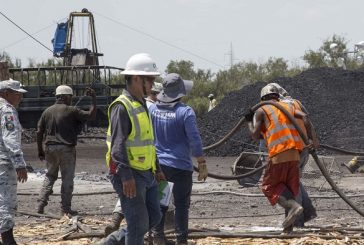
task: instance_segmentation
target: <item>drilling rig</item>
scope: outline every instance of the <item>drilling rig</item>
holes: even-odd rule
[[[9,68],[10,77],[21,82],[28,92],[24,94],[24,98],[19,107],[19,116],[22,126],[26,128],[35,128],[41,114],[44,110],[55,102],[55,88],[62,84],[66,84],[72,87],[74,92],[73,101],[73,105],[86,109],[90,103],[85,95],[85,91],[87,87],[93,88],[96,93],[98,111],[96,121],[92,122],[92,126],[107,126],[107,109],[109,104],[119,95],[121,90],[124,86],[121,81],[121,77],[120,73],[123,69],[118,67],[99,65],[99,58],[104,55],[98,51],[97,39],[93,14],[86,9],[82,9],[82,12],[71,12],[67,21],[63,23],[58,23],[52,43],[53,43],[53,55],[57,61],[50,66],[21,68]],[[80,22],[80,18],[82,23],[88,22],[88,27],[86,36],[77,36],[78,32],[76,24]],[[86,44],[82,42],[76,42],[77,39],[88,40]]]

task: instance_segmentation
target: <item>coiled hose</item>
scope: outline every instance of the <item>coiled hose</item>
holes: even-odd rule
[[[331,178],[325,167],[320,160],[314,150],[313,149],[310,153],[325,178],[335,192],[352,208],[358,213],[362,216],[364,216],[364,214],[362,210],[361,210],[350,201],[346,195],[342,192]],[[309,142],[307,138],[303,133],[296,121],[294,117],[283,107],[279,104],[275,102],[269,101],[265,101],[256,105],[251,108],[252,111],[255,111],[262,106],[267,105],[272,105],[279,109],[282,113],[284,113],[296,129],[306,145],[309,145]],[[263,166],[248,173],[244,174],[244,177],[249,176],[256,172],[259,169],[265,167],[265,165],[263,165]],[[207,176],[214,178],[212,173]],[[241,119],[237,125],[241,122],[246,121]],[[194,165],[194,169],[198,172],[198,167],[197,169]],[[235,176],[233,177],[237,177],[239,176]],[[219,177],[221,176],[216,176]]]

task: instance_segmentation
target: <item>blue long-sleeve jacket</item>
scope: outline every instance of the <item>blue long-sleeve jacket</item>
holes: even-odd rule
[[[178,101],[177,103],[165,104],[158,103],[151,105],[149,109],[152,120],[155,136],[155,144],[159,161],[159,164],[180,169],[193,171],[193,165],[191,157],[199,157],[203,155],[203,148],[199,131],[197,127],[196,116],[192,108]]]

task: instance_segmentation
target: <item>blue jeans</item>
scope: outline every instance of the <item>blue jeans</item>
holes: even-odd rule
[[[121,178],[117,175],[111,175],[111,182],[120,199],[123,212],[126,220],[127,226],[125,233],[125,243],[127,245],[144,245],[144,236],[148,231],[151,228],[157,225],[161,219],[161,214],[159,202],[158,185],[153,173],[150,171],[143,171],[133,170],[133,173],[136,185],[136,198],[128,198],[123,194]],[[122,244],[116,242],[124,238],[124,236],[117,233],[124,233],[122,229],[109,235],[105,244]],[[114,242],[108,242],[110,241],[116,241]]]
[[[187,242],[188,236],[188,232],[189,210],[191,197],[192,187],[192,171],[184,170],[179,169],[161,165],[161,168],[167,180],[174,183],[173,189],[173,193],[175,210],[175,228],[176,238],[178,243]],[[165,215],[168,209],[168,207],[161,206],[162,215],[162,219],[160,223],[153,229],[154,237],[164,237],[164,231]]]

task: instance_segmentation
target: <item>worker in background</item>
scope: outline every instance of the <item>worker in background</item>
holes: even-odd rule
[[[160,83],[156,82],[155,81],[152,87],[151,92],[145,100],[146,100],[146,104],[148,109],[149,109],[151,105],[155,103],[157,100],[157,96],[161,91],[163,87],[164,86]]]
[[[158,71],[155,63],[149,54],[142,53],[136,54],[129,58],[125,69],[121,74],[125,74],[126,88],[118,98],[112,102],[108,109],[109,123],[107,134],[107,139],[108,151],[106,155],[106,161],[108,166],[112,184],[120,199],[123,212],[127,223],[127,227],[125,232],[121,229],[110,234],[101,244],[121,244],[124,239],[126,245],[144,245],[144,236],[150,228],[156,225],[160,222],[161,216],[158,191],[158,182],[165,179],[158,163],[154,143],[154,135],[152,125],[146,105],[145,98],[150,92],[153,84],[156,77],[160,75]]]
[[[293,106],[295,110],[301,111],[306,114],[309,127],[310,128],[306,128],[302,119],[297,118],[296,121],[303,133],[313,146],[314,150],[319,148],[319,143],[317,135],[311,122],[308,117],[308,112],[299,100],[293,99],[286,90],[277,83],[268,83],[276,88],[280,95],[280,101]],[[312,201],[309,196],[301,180],[300,183],[300,191],[296,199],[299,204],[303,206],[304,210],[302,214],[299,216],[293,226],[299,227],[303,227],[305,222],[307,222],[317,217],[316,210],[312,203]],[[300,154],[300,176],[302,176],[302,172],[309,159],[309,148],[305,147]],[[304,144],[303,139],[301,144]]]
[[[37,136],[38,156],[41,161],[46,160],[47,172],[39,195],[37,212],[41,214],[44,213],[44,208],[48,203],[49,197],[53,191],[53,186],[58,177],[58,173],[60,169],[62,179],[61,190],[61,214],[74,215],[78,212],[71,209],[71,205],[74,182],[76,158],[76,154],[77,136],[80,132],[84,123],[88,120],[94,120],[96,116],[96,98],[95,91],[89,88],[86,91],[86,95],[91,96],[92,100],[92,104],[87,112],[71,105],[72,101],[73,92],[72,88],[66,85],[61,85],[56,88],[56,100],[55,104],[47,108],[42,114],[38,122],[37,129]],[[43,147],[43,139],[45,146],[45,151]]]
[[[105,236],[107,236],[120,228],[120,224],[124,217],[121,206],[120,199],[118,199],[113,211],[113,215],[111,223],[106,226],[105,229]],[[161,91],[163,89],[163,85],[161,83],[155,82],[154,82],[153,86],[152,86],[150,94],[145,98],[146,104],[148,109],[149,109],[151,105],[155,103],[157,100],[157,96]]]
[[[299,192],[299,166],[300,154],[304,147],[296,129],[292,127],[292,125],[286,115],[277,108],[271,105],[265,105],[256,110],[255,114],[252,112],[247,113],[245,117],[249,124],[249,128],[252,134],[253,139],[258,140],[262,134],[267,144],[268,154],[269,159],[267,167],[264,174],[262,184],[262,190],[264,194],[268,199],[272,205],[278,204],[288,211],[288,215],[282,224],[284,233],[290,233],[293,229],[292,225],[303,211],[302,207],[295,199]],[[304,119],[306,124],[306,115],[300,111],[296,110],[291,106],[279,101],[279,92],[273,85],[267,85],[261,89],[261,101],[270,101],[278,103],[288,111],[293,116]],[[255,116],[255,125],[251,124]]]
[[[208,111],[211,111],[215,106],[216,108],[217,103],[216,99],[215,99],[213,94],[209,94],[208,96],[209,100],[209,106]]]
[[[15,213],[17,208],[17,181],[22,182],[27,181],[27,175],[26,164],[23,157],[23,153],[21,147],[21,137],[22,127],[21,127],[16,109],[21,101],[24,93],[28,91],[21,88],[20,82],[11,79],[0,82],[0,118],[1,122],[0,139],[0,190],[0,231],[3,245],[12,245],[17,244],[14,238],[13,233]]]
[[[198,164],[199,173],[198,180],[205,181],[208,173],[206,165],[206,161],[203,155],[203,149],[199,131],[197,127],[196,116],[192,108],[181,102],[181,98],[185,96],[192,88],[194,82],[185,80],[175,73],[170,73],[163,80],[163,89],[157,97],[158,101],[149,108],[154,128],[155,138],[155,143],[159,162],[167,180],[174,183],[173,188],[173,193],[175,209],[175,231],[178,245],[183,245],[187,244],[188,234],[188,220],[192,186],[193,163],[191,157],[195,157]],[[154,244],[159,245],[165,245],[166,241],[164,233],[164,225],[165,217],[168,207],[161,206],[163,216],[159,225],[152,229],[154,237]]]

